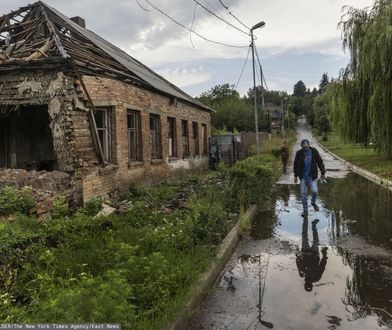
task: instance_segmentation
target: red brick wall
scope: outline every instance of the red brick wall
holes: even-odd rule
[[[111,79],[88,76],[84,76],[83,79],[95,106],[109,107],[113,108],[113,152],[114,156],[113,163],[105,168],[101,168],[98,164],[88,120],[88,112],[76,109],[73,116],[74,142],[79,165],[79,176],[83,178],[83,197],[84,201],[97,196],[101,196],[116,190],[126,190],[132,181],[145,181],[152,182],[157,181],[175,169],[200,167],[207,165],[207,157],[195,156],[192,134],[192,122],[197,122],[199,126],[199,139],[201,138],[202,123],[207,125],[207,136],[210,137],[210,113],[181,101],[173,103],[170,98],[143,89],[135,86]],[[141,115],[142,147],[142,154],[143,162],[134,166],[128,162],[127,109],[140,111]],[[149,117],[150,113],[160,115],[161,120],[162,144],[162,162],[152,162],[151,155]],[[177,131],[177,148],[178,160],[169,161],[168,154],[168,132],[167,117],[176,117]],[[190,159],[183,160],[181,120],[187,120],[189,128]],[[202,150],[203,141],[199,140],[200,151]]]

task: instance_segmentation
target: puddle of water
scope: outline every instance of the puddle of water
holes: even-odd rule
[[[351,172],[345,179],[328,179],[328,184],[319,184],[319,203],[321,207],[320,212],[315,213],[310,209],[309,219],[319,219],[318,230],[321,241],[327,243],[331,241],[335,242],[350,236],[359,236],[365,239],[370,243],[392,249],[392,192],[369,181]],[[299,186],[282,185],[278,190],[275,210],[259,215],[267,221],[256,221],[252,233],[253,238],[257,239],[268,238],[274,235],[298,238],[302,225],[300,215],[302,208],[300,197]]]
[[[392,329],[392,241],[392,193],[354,174],[350,174],[344,179],[329,179],[328,184],[319,185],[319,212],[311,211],[306,221],[299,216],[302,210],[298,185],[283,185],[278,188],[275,210],[259,214],[252,228],[251,240],[242,242],[229,262],[216,290],[206,299],[201,316],[196,319],[194,329],[262,329],[266,328],[311,330],[322,329],[370,329]]]

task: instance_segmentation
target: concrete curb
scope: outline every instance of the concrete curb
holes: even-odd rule
[[[348,168],[350,170],[371,181],[379,185],[380,185],[389,190],[392,191],[392,181],[387,180],[380,177],[370,172],[350,163],[339,156],[335,154],[322,145],[316,138],[312,133],[313,138],[316,142],[322,149],[333,157],[339,160],[345,164]]]
[[[239,242],[241,237],[238,227],[239,227],[239,222],[238,222],[227,235],[222,242],[218,249],[216,259],[205,273],[202,274],[198,282],[192,289],[190,296],[190,298],[181,311],[176,319],[166,330],[180,330],[187,329],[190,321],[213,285],[226,264],[230,258],[232,253]],[[246,212],[245,217],[250,224],[251,224],[257,213],[257,205],[251,205]]]

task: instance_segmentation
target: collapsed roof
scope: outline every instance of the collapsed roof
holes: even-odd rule
[[[73,71],[78,70],[81,74],[102,76],[121,80],[153,90],[162,94],[177,98],[193,104],[205,110],[211,109],[199,102],[165,79],[117,47],[102,38],[93,32],[79,25],[58,11],[41,1],[40,1],[18,9],[0,17],[0,72],[12,71],[19,68],[53,68],[57,66]]]

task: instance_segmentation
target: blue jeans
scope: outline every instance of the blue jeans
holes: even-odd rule
[[[301,181],[300,187],[301,191],[301,198],[303,207],[303,211],[306,212],[308,211],[308,195],[307,197],[308,190],[308,186],[311,188],[312,196],[311,202],[314,203],[316,202],[318,191],[317,183],[317,179],[313,180],[312,180],[311,176],[306,178],[302,178]]]

